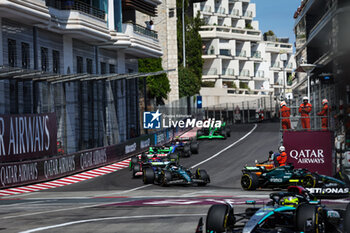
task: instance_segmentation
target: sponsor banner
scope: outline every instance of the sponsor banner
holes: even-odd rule
[[[0,163],[0,188],[6,188],[35,183],[42,182],[81,172],[102,166],[124,159],[133,155],[139,154],[150,146],[157,144],[165,143],[167,140],[167,133],[164,131],[153,134],[139,137],[120,144],[105,147],[97,148],[81,151],[67,155],[62,155],[44,159],[40,159],[23,162],[16,162]]]
[[[9,115],[0,115],[0,162],[8,162],[17,161],[25,159],[35,159],[57,154],[57,126],[55,113],[46,113],[44,114]]]
[[[333,170],[332,162],[333,142],[332,132],[326,131],[298,131],[296,132],[291,131],[283,133],[283,145],[285,146],[287,155],[288,155],[287,163],[291,163],[297,168],[305,168],[312,172],[317,172],[325,175],[332,176]]]

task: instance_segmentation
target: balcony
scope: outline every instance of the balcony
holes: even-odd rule
[[[257,71],[255,76],[258,78],[265,78],[265,73],[266,72],[259,70]]]
[[[258,59],[262,58],[261,53],[261,51],[255,51],[254,53],[253,51],[252,58],[258,58]]]
[[[215,68],[211,68],[209,69],[203,69],[203,76],[208,76],[217,75],[217,69]]]
[[[211,38],[209,39],[215,38],[232,39],[250,41],[260,41],[261,39],[261,32],[256,30],[243,29],[225,26],[208,25],[206,26],[202,26],[199,31],[202,38]]]
[[[267,52],[280,53],[284,52],[291,53],[293,52],[293,45],[288,43],[272,42],[268,42],[266,45],[266,50]]]
[[[202,7],[201,11],[205,12],[210,13],[212,12],[211,8],[212,7],[207,5],[203,7]]]
[[[271,64],[271,67],[274,68],[281,68],[280,64],[281,63],[277,61],[277,62]]]
[[[50,0],[46,0],[46,4],[48,7],[52,7],[61,10],[73,10],[85,13],[103,20],[106,20],[106,15],[104,11],[94,7],[90,5],[83,2],[77,1],[78,0],[72,1]]]
[[[135,24],[133,24],[133,29],[135,33],[143,35],[154,39],[158,39],[158,35],[156,31],[152,30],[149,29],[139,25]]]
[[[238,9],[232,9],[230,13],[230,15],[239,17],[240,15],[240,13]]]
[[[225,56],[232,56],[231,51],[232,50],[226,49],[220,49],[220,55]]]
[[[253,17],[253,13],[254,12],[250,11],[247,10],[244,14],[243,16],[246,17],[252,18]]]
[[[245,69],[244,69],[240,71],[239,76],[242,77],[250,77],[250,73],[249,70]]]
[[[235,74],[234,73],[234,69],[230,68],[223,68],[222,71],[222,75],[229,76],[234,76]]]
[[[241,57],[246,58],[247,56],[246,50],[242,50],[240,51],[236,51],[237,57]]]
[[[226,14],[226,9],[222,7],[219,7],[215,9],[215,13],[220,14]]]
[[[138,58],[151,57],[157,57],[163,55],[160,45],[156,31],[150,30],[146,28],[136,24],[130,21],[122,24],[122,32],[110,31],[111,39],[114,42],[112,47],[124,48],[126,53],[132,54]]]

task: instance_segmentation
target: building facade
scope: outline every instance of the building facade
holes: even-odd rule
[[[156,31],[139,24],[136,20],[138,15],[144,15],[155,16],[157,7],[161,2],[157,0],[139,1],[115,0],[73,0],[27,0],[23,1],[5,0],[0,2],[0,87],[0,114],[25,114],[49,112],[56,112],[58,127],[58,139],[68,153],[83,149],[114,144],[139,135],[138,92],[138,80],[121,74],[134,73],[138,71],[137,58],[160,57],[162,52]]]
[[[301,98],[303,96],[307,95],[307,87],[310,86],[310,99],[316,111],[321,108],[321,100],[327,97],[333,110],[344,115],[344,109],[350,106],[349,98],[350,86],[350,82],[347,76],[350,68],[350,48],[349,44],[350,34],[348,29],[350,25],[350,5],[349,1],[343,0],[304,0],[294,14],[295,24],[294,29],[296,37],[296,60],[298,68],[303,63],[315,65],[310,77],[310,82],[308,83],[306,73],[298,72],[293,81],[293,90],[294,96]]]
[[[289,69],[288,65],[292,60],[292,45],[281,41],[275,43],[271,41],[265,42],[259,29],[259,22],[253,19],[256,15],[256,6],[248,0],[208,0],[207,2],[195,3],[193,8],[195,15],[198,10],[205,23],[200,32],[203,43],[203,56],[204,61],[203,72],[203,86],[200,93],[203,97],[203,104],[206,106],[211,106],[219,104],[237,102],[245,100],[253,100],[262,97],[275,96],[274,92],[279,90],[283,71],[283,63],[280,62],[280,53],[284,53],[288,54],[287,69]]]

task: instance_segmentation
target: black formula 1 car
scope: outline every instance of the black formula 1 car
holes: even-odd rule
[[[174,153],[168,154],[161,154],[153,153],[155,154],[149,153],[142,153],[141,155],[132,157],[130,163],[129,162],[129,167],[132,173],[133,178],[144,175],[143,174],[143,170],[146,168],[165,167],[168,163],[172,162],[173,163],[178,164],[179,160],[179,158],[178,154]]]
[[[182,166],[171,162],[173,163],[169,163],[164,167],[159,167],[147,168],[143,170],[143,180],[144,184],[159,184],[162,186],[174,185],[176,184],[180,185],[196,184],[199,186],[204,186],[210,183],[210,178],[206,171],[201,169],[197,169],[194,173]]]
[[[256,166],[250,167],[246,165],[242,171],[241,185],[244,190],[254,190],[258,188],[285,188],[291,185],[300,185],[306,188],[317,197],[328,198],[340,198],[349,196],[350,189],[346,183],[342,181],[329,176],[322,175],[308,171],[307,169],[294,169],[294,166],[290,164],[275,168],[270,167],[270,165],[256,164]]]
[[[195,140],[190,139],[192,138],[177,138],[169,142],[164,145],[164,149],[168,151],[168,153],[175,153],[179,154],[180,157],[189,157],[193,154],[198,154],[199,152],[199,143]]]
[[[301,187],[294,186],[289,188],[287,192],[279,192],[270,194],[271,201],[267,205],[260,208],[255,207],[255,201],[247,201],[246,204],[254,204],[254,208],[247,208],[244,213],[235,213],[232,205],[228,203],[212,205],[207,213],[206,222],[206,233],[236,232],[251,233],[275,233],[279,232],[288,233],[341,233],[350,232],[350,204],[348,204],[345,210],[341,209],[331,209],[323,205],[304,189]]]

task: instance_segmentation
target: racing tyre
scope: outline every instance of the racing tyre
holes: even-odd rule
[[[206,170],[197,169],[196,174],[196,176],[197,178],[202,180],[206,182],[202,183],[198,183],[198,186],[206,186],[208,182],[209,183],[210,182],[210,178],[206,171]]]
[[[349,203],[346,208],[345,212],[344,221],[343,219],[344,223],[344,231],[345,233],[349,233],[350,231],[350,203]]]
[[[326,227],[325,222],[323,218],[322,211],[322,207],[320,206],[311,205],[307,204],[305,204],[297,207],[296,214],[296,221],[295,221],[297,228],[298,231],[301,231],[307,233],[325,233],[326,231]]]
[[[255,189],[259,187],[259,180],[258,176],[254,173],[246,173],[242,175],[241,180],[241,185],[244,190],[257,190]]]
[[[227,137],[230,137],[231,135],[231,129],[226,129],[227,135]]]
[[[314,188],[316,187],[317,179],[314,175],[310,174],[307,174],[304,178],[302,184],[303,187],[308,188]]]
[[[136,173],[141,171],[141,165],[137,163],[138,164],[134,164],[132,168],[132,177],[135,178],[136,177]]]
[[[153,169],[151,168],[146,168],[145,170],[144,168],[143,175],[143,180],[144,184],[153,184],[155,179],[155,175]]]
[[[223,137],[223,139],[227,139],[227,134],[226,129],[221,129],[220,131],[220,135],[224,136]]]
[[[199,152],[199,146],[198,142],[192,142],[190,145],[191,152],[194,154],[198,154]]]
[[[206,232],[211,232],[220,233],[225,232],[228,227],[230,226],[233,228],[234,223],[233,210],[232,208],[232,213],[230,213],[229,208],[230,207],[224,204],[215,204],[210,207],[207,214],[206,223]]]
[[[186,157],[190,157],[192,153],[191,152],[191,148],[189,144],[185,144],[187,145],[184,145],[183,152],[183,156]]]
[[[164,171],[161,179],[161,186],[168,186],[168,182],[172,180],[172,175],[170,171]]]

